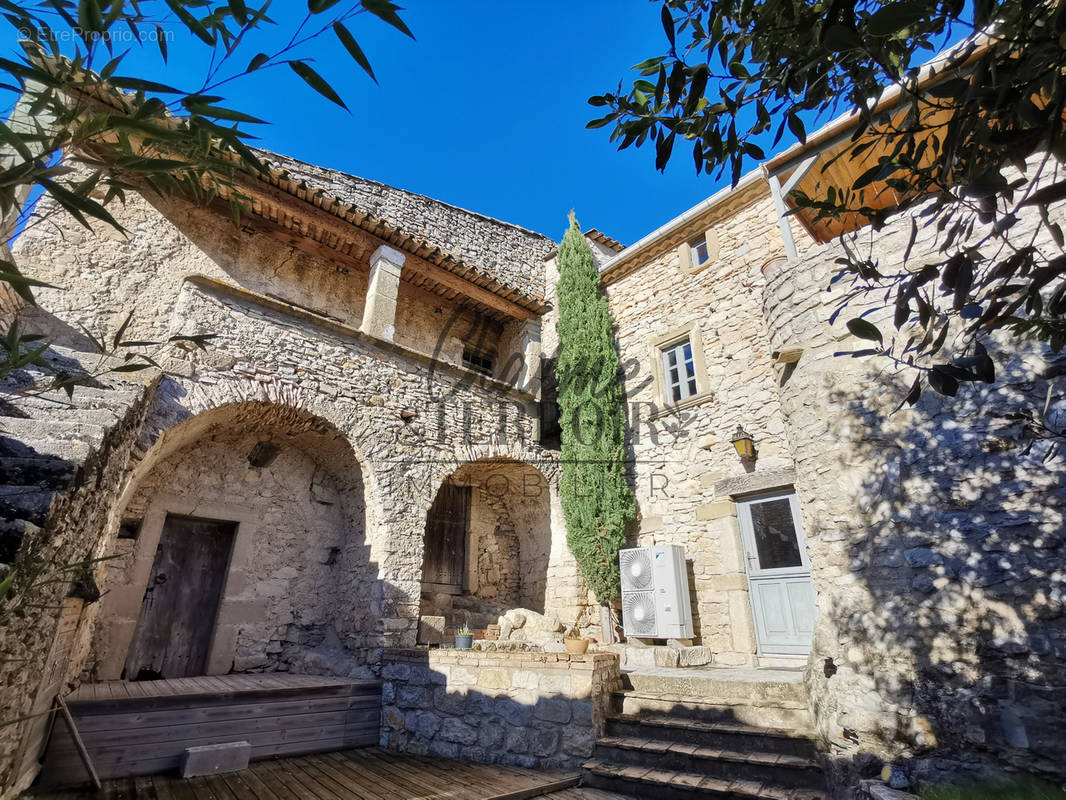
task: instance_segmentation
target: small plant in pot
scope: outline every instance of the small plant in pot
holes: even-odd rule
[[[586,653],[588,649],[590,641],[587,637],[582,637],[576,628],[570,628],[564,636],[564,645],[568,654],[573,655],[582,655]]]
[[[456,634],[454,638],[455,648],[459,650],[471,650],[473,646],[473,634],[465,624]]]

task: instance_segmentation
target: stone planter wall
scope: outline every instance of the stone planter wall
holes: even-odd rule
[[[427,754],[470,761],[543,768],[576,768],[592,754],[594,742],[602,727],[610,692],[618,687],[620,680],[618,657],[613,654],[588,654],[580,656],[545,653],[461,652],[453,650],[389,650],[384,653],[382,745],[403,752],[422,755]]]

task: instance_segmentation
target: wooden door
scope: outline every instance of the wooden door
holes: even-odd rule
[[[165,520],[132,642],[128,651],[124,674],[127,680],[191,677],[204,674],[237,525],[229,522],[168,515]]]
[[[738,512],[747,565],[750,598],[760,654],[806,655],[810,649],[816,613],[816,604],[802,525],[795,495],[789,493],[762,497],[738,503]]]
[[[427,517],[423,571],[423,586],[424,590],[457,594],[462,592],[465,577],[467,532],[469,520],[471,499],[471,487],[445,483],[440,489]]]

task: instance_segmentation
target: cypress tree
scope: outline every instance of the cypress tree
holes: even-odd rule
[[[567,527],[567,541],[585,579],[600,604],[607,605],[619,592],[618,551],[625,545],[625,526],[635,517],[635,497],[626,479],[625,456],[625,418],[619,374],[620,362],[613,341],[613,325],[606,297],[600,291],[598,274],[590,246],[582,234],[574,213],[570,213],[570,226],[558,250],[559,353],[556,367],[559,386],[562,470],[561,500]]]

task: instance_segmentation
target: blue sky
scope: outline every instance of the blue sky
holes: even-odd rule
[[[586,105],[587,97],[613,89],[633,64],[662,50],[665,41],[659,19],[659,4],[646,0],[407,0],[403,17],[416,36],[415,42],[366,14],[349,26],[373,63],[379,86],[357,68],[331,35],[314,48],[315,68],[328,76],[353,111],[350,115],[319,96],[283,68],[232,84],[226,89],[227,105],[272,121],[258,131],[265,147],[305,160],[415,191],[560,238],[572,207],[585,228],[597,227],[627,245],[713,193],[722,183],[696,174],[686,148],[679,147],[665,175],[655,171],[653,149],[615,151],[606,129],[585,131],[585,122],[603,113]],[[120,71],[165,79],[183,88],[196,88],[206,61],[206,48],[181,37],[171,45],[170,67],[163,71],[154,45],[133,54]],[[303,0],[277,0],[273,7],[276,20],[296,19],[306,6]]]

